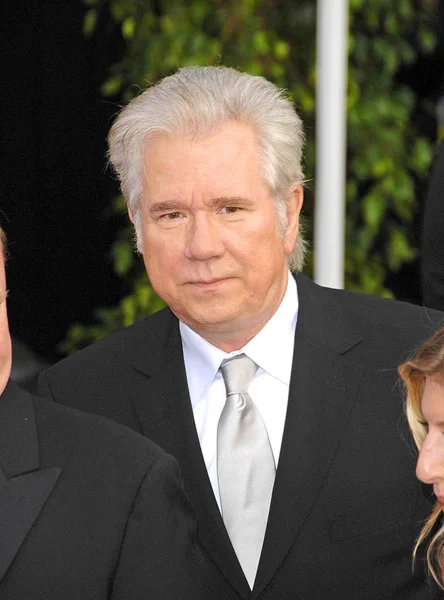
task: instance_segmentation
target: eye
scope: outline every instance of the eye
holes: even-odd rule
[[[235,206],[225,206],[227,207],[223,207],[220,211],[222,213],[229,214],[233,214],[241,210],[241,207]]]
[[[174,220],[180,218],[181,214],[181,213],[176,211],[176,212],[165,213],[165,214],[160,215],[159,219],[170,220]]]

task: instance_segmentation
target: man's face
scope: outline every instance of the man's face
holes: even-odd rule
[[[147,147],[145,157],[145,181],[141,204],[143,257],[149,278],[154,288],[170,307],[177,317],[210,342],[228,351],[241,347],[259,331],[275,312],[285,292],[287,281],[287,255],[292,251],[297,235],[302,196],[301,185],[291,193],[287,228],[283,235],[279,235],[274,204],[268,188],[261,177],[259,151],[251,127],[230,121],[209,138],[193,140],[178,136],[158,135]]]
[[[12,358],[11,342],[8,325],[6,306],[6,285],[5,268],[3,254],[3,250],[0,243],[0,394],[3,392],[10,375]]]

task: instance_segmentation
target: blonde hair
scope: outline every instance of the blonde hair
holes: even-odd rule
[[[407,361],[399,367],[399,374],[406,387],[406,411],[408,422],[416,445],[419,450],[427,434],[427,427],[424,423],[424,418],[421,407],[423,393],[426,379],[431,378],[442,382],[444,387],[444,326],[421,346],[415,358]],[[431,574],[439,586],[444,590],[444,525],[442,522],[432,537],[427,548],[426,557],[428,567]],[[421,531],[412,554],[415,560],[419,546],[432,534],[440,519],[442,514],[442,507],[437,503]]]
[[[182,68],[172,75],[164,78],[131,101],[122,111],[111,128],[108,139],[110,161],[120,181],[122,192],[133,215],[138,251],[142,252],[140,213],[140,201],[143,185],[143,154],[147,143],[156,133],[183,134],[193,138],[206,136],[228,121],[237,121],[249,125],[254,131],[261,152],[262,174],[274,200],[280,234],[284,233],[287,222],[287,207],[291,191],[303,182],[302,155],[304,140],[302,122],[293,105],[284,92],[263,77],[250,75],[227,67],[207,66]],[[300,231],[293,251],[287,259],[291,270],[302,270],[306,245]]]

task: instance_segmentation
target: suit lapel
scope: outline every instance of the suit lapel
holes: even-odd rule
[[[197,518],[199,540],[201,544],[231,584],[243,597],[248,598],[251,593],[233,550],[222,520],[211,486],[202,454],[196,429],[189,396],[181,342],[177,319],[167,310],[157,322],[155,334],[149,335],[151,343],[141,355],[135,356],[132,362],[133,375],[128,378],[131,391],[131,399],[144,435],[155,441],[167,451],[177,458],[180,465],[186,491],[190,498]]]
[[[287,413],[280,457],[276,477],[263,551],[252,596],[257,597],[275,574],[308,517],[332,462],[350,412],[356,399],[358,387],[363,373],[362,368],[354,369],[345,356],[345,352],[360,342],[360,337],[352,328],[338,306],[324,306],[322,290],[302,275],[298,280],[299,312],[295,340],[294,354]]]
[[[263,550],[252,597],[257,597],[275,574],[309,515],[333,459],[349,414],[355,401],[363,372],[347,360],[347,352],[360,342],[360,334],[349,322],[339,306],[326,300],[326,292],[304,277],[298,276],[299,311],[288,406],[281,452]],[[132,402],[144,433],[177,458],[181,468],[186,489],[194,508],[198,522],[200,542],[225,576],[242,597],[249,598],[251,593],[233,551],[212,492],[195,427],[188,390],[177,319],[166,309],[150,329],[145,330],[145,342],[140,341],[141,352],[133,355],[131,362],[132,375],[128,377]]]
[[[0,581],[5,574],[24,540],[47,500],[61,472],[59,468],[39,469],[38,442],[32,397],[9,382],[9,384],[0,399]]]

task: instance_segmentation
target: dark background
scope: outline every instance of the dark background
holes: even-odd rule
[[[0,17],[2,103],[1,114],[0,221],[8,235],[10,256],[7,271],[10,299],[8,306],[11,330],[14,335],[24,340],[40,355],[50,360],[57,358],[56,345],[63,338],[69,324],[77,320],[87,322],[95,305],[114,303],[119,296],[119,284],[106,257],[119,223],[104,218],[104,211],[117,187],[109,172],[105,172],[106,135],[117,105],[101,98],[99,89],[110,65],[118,59],[124,48],[110,21],[103,17],[93,38],[86,40],[82,32],[84,6],[82,0],[3,0]]]
[[[60,357],[56,347],[74,321],[91,322],[93,307],[114,304],[119,297],[121,284],[112,271],[108,249],[125,217],[106,218],[104,212],[118,188],[106,166],[106,134],[119,105],[117,99],[105,100],[100,96],[100,86],[108,74],[108,68],[122,56],[125,47],[111,20],[103,13],[93,36],[85,40],[82,30],[85,9],[82,0],[3,0],[0,9],[1,78],[2,84],[0,134],[0,221],[8,235],[10,256],[7,268],[8,285],[10,292],[8,307],[12,334],[24,341],[40,356],[51,362]],[[442,90],[444,63],[441,46],[432,57],[421,57],[415,65],[399,74],[399,79],[411,85],[422,97],[434,102]],[[389,284],[399,298],[421,302],[418,262],[403,269]],[[417,118],[425,135],[435,138],[435,123],[432,114],[418,109]],[[418,198],[421,203],[425,193],[424,188],[418,187]],[[419,240],[420,221],[416,225]]]

